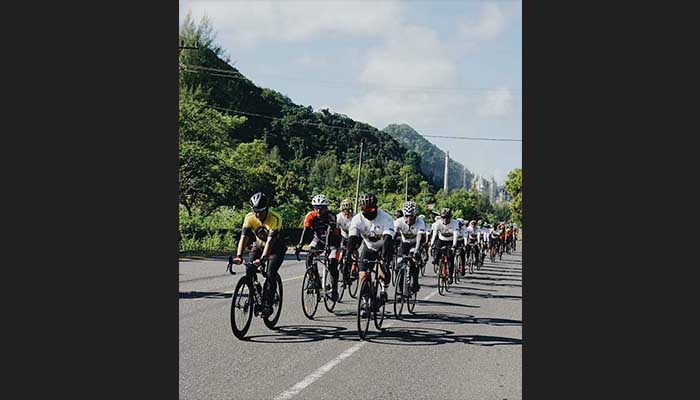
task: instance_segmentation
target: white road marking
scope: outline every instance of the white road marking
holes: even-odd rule
[[[361,343],[357,344],[346,350],[335,358],[322,366],[307,376],[289,389],[281,393],[272,400],[286,400],[290,399],[317,380],[345,359],[364,346],[364,345],[369,342],[363,341]],[[436,289],[435,291],[425,297],[421,300],[426,300],[438,293]],[[396,321],[393,321],[383,327],[387,328],[392,327]]]

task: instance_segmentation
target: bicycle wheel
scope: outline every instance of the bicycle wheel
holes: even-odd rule
[[[345,292],[345,288],[346,284],[343,272],[342,273],[341,268],[339,265],[338,286],[338,297],[337,302],[341,302]]]
[[[242,340],[249,329],[252,318],[254,301],[251,295],[252,291],[252,286],[249,278],[244,276],[238,281],[232,297],[232,303],[230,315],[230,320],[233,333],[236,338]]]
[[[395,287],[395,291],[393,308],[396,319],[401,319],[401,315],[404,303],[404,271],[402,267],[399,271],[397,279],[397,283]]]
[[[394,257],[391,261],[390,268],[390,269],[392,272],[392,285],[396,286],[396,282],[397,270],[398,266]]]
[[[366,278],[362,284],[358,298],[357,321],[358,332],[361,339],[365,338],[367,333],[371,316],[371,310],[373,299],[369,277]],[[364,311],[364,318],[363,315],[363,309]]]
[[[325,268],[324,277],[325,286],[323,292],[324,305],[328,312],[333,312],[336,302],[332,300],[331,296],[332,290],[332,285],[331,283],[332,277],[328,268]]]
[[[275,272],[274,278],[276,282],[276,288],[272,302],[273,311],[272,314],[262,319],[269,329],[273,329],[276,325],[280,317],[283,301],[283,289],[281,277]],[[266,282],[267,285],[267,279]]]
[[[302,308],[304,314],[308,319],[312,319],[316,312],[320,298],[320,290],[317,286],[317,280],[313,269],[307,269],[304,276],[301,288],[302,294],[301,292]]]
[[[420,268],[420,276],[423,277],[425,276],[425,272],[427,260],[422,260]]]
[[[438,291],[439,295],[443,295],[446,288],[445,283],[446,285],[446,281],[444,279],[443,272],[447,267],[444,260],[440,262],[440,268],[439,273],[436,274],[438,283]]]
[[[475,261],[474,254],[475,253],[471,252],[469,258],[468,262],[467,260],[469,272],[471,274],[475,273],[474,272],[474,265]]]
[[[454,277],[453,277],[455,284],[459,282],[462,272],[464,269],[464,267],[461,256],[457,255],[454,262],[455,262]]]
[[[359,267],[357,263],[353,263],[351,267],[350,277],[350,281],[348,285],[348,291],[351,298],[356,298],[359,284],[359,278],[357,274]]]
[[[417,298],[417,294],[413,290],[413,284],[414,286],[413,278],[411,272],[407,276],[407,284],[405,287],[409,290],[405,297],[405,301],[408,311],[412,314],[416,314],[414,313]]]
[[[374,324],[377,330],[382,330],[382,326],[385,314],[385,303],[383,304],[379,301],[381,293],[379,286],[381,284],[377,273],[374,283],[375,304],[381,304],[373,314]]]

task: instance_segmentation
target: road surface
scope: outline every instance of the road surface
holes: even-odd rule
[[[430,263],[423,278],[414,315],[399,321],[393,317],[393,304],[387,304],[383,332],[377,331],[371,322],[368,341],[359,341],[356,325],[356,301],[346,294],[332,315],[320,304],[314,320],[307,319],[301,309],[301,285],[305,266],[290,254],[280,269],[284,287],[283,310],[276,330],[268,330],[260,318],[253,317],[246,341],[237,340],[231,332],[230,319],[231,294],[237,281],[243,276],[243,266],[234,266],[237,275],[226,273],[227,260],[212,258],[203,260],[181,259],[179,266],[179,391],[181,400],[248,399],[341,399],[350,398],[373,399],[522,399],[522,262],[520,242],[517,251],[491,264],[487,257],[484,267],[456,285],[444,296],[437,294],[436,279]],[[389,297],[393,299],[393,285]]]

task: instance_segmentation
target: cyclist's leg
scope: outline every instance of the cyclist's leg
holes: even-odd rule
[[[449,248],[447,249],[448,255],[448,263],[449,281],[452,282],[452,277],[454,273],[454,255],[451,249]],[[446,242],[444,243],[451,245],[451,242]]]
[[[268,276],[265,282],[265,289],[263,295],[264,302],[269,305],[273,297],[276,290],[276,286],[277,282],[276,275],[278,275],[278,271],[284,259],[284,256],[286,252],[286,248],[280,248],[275,251],[269,256],[268,267]]]
[[[263,248],[257,245],[257,243],[253,245],[249,254],[249,262],[253,262],[261,257],[263,252]],[[255,277],[256,273],[256,267],[252,266],[246,266],[246,274],[251,280]]]
[[[338,265],[339,263],[336,257],[337,252],[339,251],[338,248],[334,248],[329,255],[329,264],[328,266],[331,277],[332,291],[333,295],[337,295],[339,272]]]

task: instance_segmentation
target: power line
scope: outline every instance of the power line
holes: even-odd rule
[[[509,141],[522,142],[522,139],[508,138],[487,138],[469,137],[447,136],[442,136],[421,134],[421,136],[428,137],[455,139],[466,140],[489,141]],[[351,128],[320,123],[315,123],[304,121],[287,121],[289,122],[306,125],[339,129],[344,129],[349,131],[353,130],[374,133],[380,130],[374,129],[376,130],[356,127]],[[245,115],[259,117],[274,120],[282,120],[285,118],[276,117],[253,113],[251,113],[214,106],[205,104],[206,107],[230,112]]]
[[[328,85],[338,85],[334,87],[355,86],[376,86],[385,89],[390,89],[408,91],[420,91],[440,93],[441,92],[474,92],[479,94],[484,93],[496,93],[508,91],[512,95],[521,95],[518,91],[503,89],[481,88],[451,87],[408,86],[402,85],[386,85],[382,83],[370,81],[362,82],[333,81],[317,80],[311,80],[295,77],[276,75],[283,79],[303,81],[304,82],[313,82]],[[233,79],[246,80],[251,80],[234,71],[207,67],[196,65],[186,65],[186,68],[193,68],[194,70],[185,69],[185,71],[195,73],[201,73]],[[217,72],[221,74],[214,74]]]

